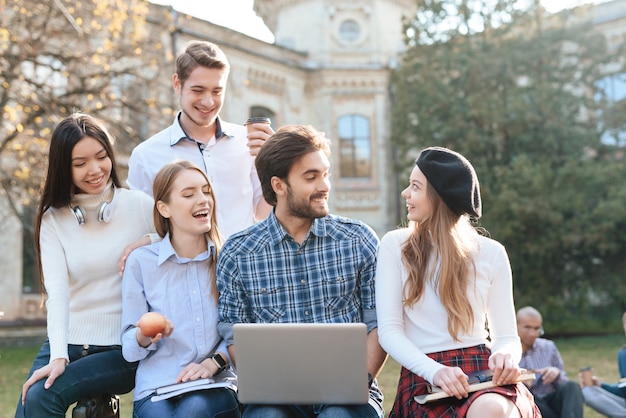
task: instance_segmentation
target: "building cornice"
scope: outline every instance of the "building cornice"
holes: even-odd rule
[[[151,4],[151,12],[147,17],[148,23],[167,27],[172,34],[182,34],[190,38],[213,42],[224,48],[241,51],[247,54],[290,67],[305,68],[304,62],[309,54],[305,52],[298,51],[274,44],[270,44],[237,31],[176,11],[169,6]],[[208,28],[210,30],[199,30],[194,27]],[[168,19],[168,22],[164,22],[164,18]]]
[[[304,4],[321,0],[254,0],[253,10],[263,19],[263,21],[274,34],[277,31],[278,17],[281,11]],[[413,13],[417,8],[415,0],[360,0],[357,5],[360,7],[377,2],[389,3],[409,13]],[[355,0],[327,0],[328,8],[334,8],[341,7],[342,4],[353,7],[355,6]]]

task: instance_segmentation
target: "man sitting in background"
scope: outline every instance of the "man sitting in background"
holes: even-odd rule
[[[581,378],[582,391],[585,403],[598,412],[610,418],[626,418],[626,387],[621,387],[617,384],[610,384],[601,382],[596,376],[592,376],[592,385],[585,386]],[[617,355],[617,359],[620,377],[620,383],[625,384],[626,372],[626,343],[619,351]],[[626,336],[626,311],[622,316],[623,328]]]
[[[523,350],[522,358],[519,364],[521,368],[534,371],[537,377],[530,386],[530,390],[534,395],[536,403],[544,418],[583,418],[583,399],[580,387],[577,382],[567,380],[561,355],[553,341],[538,337],[543,336],[542,316],[535,308],[528,306],[517,310],[517,327]]]

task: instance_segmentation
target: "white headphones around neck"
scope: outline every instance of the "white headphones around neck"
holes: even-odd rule
[[[97,208],[96,212],[97,216],[97,220],[100,222],[108,222],[112,219],[114,207],[115,198],[117,194],[117,188],[113,185],[114,191],[113,197],[110,202],[102,202]],[[78,206],[72,207],[70,205],[70,209],[73,214],[79,225],[85,224],[87,220],[85,211],[82,207]]]

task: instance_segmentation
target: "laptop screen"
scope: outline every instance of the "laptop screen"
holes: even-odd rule
[[[366,404],[370,396],[367,386],[367,332],[366,325],[362,323],[318,324],[235,324],[233,329],[238,383],[238,394],[240,402],[246,404]]]

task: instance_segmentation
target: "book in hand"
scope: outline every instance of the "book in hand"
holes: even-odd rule
[[[151,399],[152,402],[156,402],[161,400],[166,399],[186,393],[194,391],[218,388],[229,388],[235,391],[237,390],[237,377],[232,369],[227,369],[212,378],[204,378],[185,382],[175,383],[163,386],[156,389],[156,393]]]
[[[491,388],[497,386],[492,380],[492,372],[488,370],[473,373],[468,376],[470,385],[469,392],[471,393],[480,390]],[[436,386],[429,385],[430,394],[428,393],[414,397],[415,401],[422,404],[432,401],[448,398],[452,396]],[[525,371],[516,379],[515,383],[531,381],[535,380],[535,373],[526,371]]]

